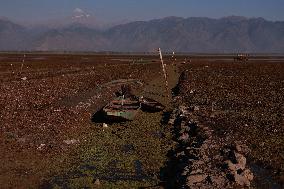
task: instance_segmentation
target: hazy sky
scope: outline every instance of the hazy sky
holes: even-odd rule
[[[78,8],[97,18],[110,21],[119,20],[147,20],[155,18],[159,18],[168,16],[197,17],[209,17],[218,18],[220,17],[234,15],[250,17],[263,17],[270,20],[280,20],[284,21],[284,0],[0,0],[0,17],[5,17],[21,21],[30,21],[43,20],[71,16],[74,9]]]

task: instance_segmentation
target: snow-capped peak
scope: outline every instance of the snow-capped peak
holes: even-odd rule
[[[76,8],[73,10],[73,14],[72,19],[76,19],[89,18],[91,15],[82,9],[80,8]]]

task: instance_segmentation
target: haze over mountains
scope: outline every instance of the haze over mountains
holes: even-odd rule
[[[242,52],[265,53],[284,53],[284,22],[277,21],[277,22],[268,21],[262,18],[249,18],[233,16],[219,19],[196,17],[189,18],[171,17],[146,21],[140,21],[106,27],[96,27],[88,22],[80,22],[78,21],[64,25],[49,27],[43,25],[35,27],[28,27],[17,24],[5,19],[0,19],[0,51],[28,50],[47,51],[98,51],[141,52],[154,51],[157,47],[161,47],[165,51],[191,52],[212,53],[229,53]],[[76,19],[86,19],[91,16],[78,10]]]

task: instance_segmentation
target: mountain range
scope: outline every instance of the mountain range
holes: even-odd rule
[[[0,19],[0,51],[17,51],[21,50],[52,51],[106,51],[129,52],[147,52],[156,50],[159,47],[165,51],[188,52],[213,53],[231,53],[240,52],[263,53],[284,53],[284,21],[269,21],[262,18],[249,18],[233,16],[216,19],[197,17],[184,18],[178,17],[169,17],[147,21],[139,21],[121,24],[104,29],[99,29],[83,23],[75,22],[71,24],[59,27],[45,27],[44,25],[35,27],[22,26],[6,19]],[[88,17],[88,15],[83,16]]]

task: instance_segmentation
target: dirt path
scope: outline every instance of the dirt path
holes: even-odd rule
[[[175,65],[167,64],[167,74],[169,87],[169,91],[166,90],[165,83],[163,76],[162,71],[158,74],[156,78],[154,78],[147,83],[141,95],[151,98],[152,98],[160,102],[166,106],[166,107],[170,107],[171,105],[172,98],[171,97],[171,89],[174,88],[178,81],[179,74],[176,72],[177,68]]]

